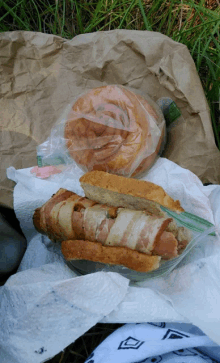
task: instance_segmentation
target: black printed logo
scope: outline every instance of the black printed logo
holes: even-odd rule
[[[186,338],[190,337],[189,336],[178,331],[172,330],[173,329],[168,329],[166,333],[162,339],[162,340],[169,339],[180,339],[188,337]]]
[[[181,356],[195,356],[199,355],[192,350],[188,349],[182,349],[172,352],[176,355]]]
[[[139,349],[140,347],[144,342],[145,341],[140,341],[132,337],[128,337],[127,339],[121,342],[118,348],[118,350],[123,349]]]
[[[166,326],[166,324],[164,323],[147,323],[150,325],[162,328],[165,328]]]

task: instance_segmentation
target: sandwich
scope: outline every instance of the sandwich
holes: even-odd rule
[[[83,175],[79,180],[85,193],[85,198],[62,188],[55,194],[41,207],[36,209],[33,218],[34,225],[38,232],[47,235],[53,242],[61,242],[61,249],[65,259],[69,261],[78,260],[85,260],[106,263],[112,265],[121,265],[133,270],[141,272],[148,272],[159,268],[162,262],[179,256],[189,242],[191,237],[189,231],[184,227],[178,227],[174,219],[168,216],[163,207],[179,213],[184,211],[179,202],[174,200],[158,185],[145,181],[115,175],[100,171],[91,171]]]

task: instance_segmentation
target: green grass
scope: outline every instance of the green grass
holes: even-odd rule
[[[10,31],[17,30],[38,31],[57,35],[69,39],[79,34],[106,30],[119,29],[151,30],[160,32],[187,46],[195,62],[210,108],[214,133],[217,146],[220,150],[220,122],[219,118],[220,78],[220,43],[219,39],[220,15],[220,9],[219,0],[172,0],[168,1],[160,0],[99,0],[95,1],[81,0],[0,0],[0,31]]]
[[[79,34],[84,33],[117,29],[150,30],[160,32],[187,46],[193,58],[203,86],[210,108],[214,133],[217,146],[220,150],[220,122],[219,118],[220,78],[220,43],[219,39],[220,13],[219,0],[181,0],[172,0],[168,1],[162,0],[80,0],[0,0],[0,32],[17,30],[38,31],[57,35],[69,39]],[[118,325],[98,324],[81,337],[62,352],[48,362],[55,363],[83,363],[88,356]]]

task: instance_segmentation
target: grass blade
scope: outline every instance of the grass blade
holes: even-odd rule
[[[56,7],[55,5],[54,17],[53,32],[53,34],[57,34],[58,33],[57,28],[57,23],[59,26],[59,22],[58,7],[58,1],[55,1]]]
[[[75,4],[76,12],[77,20],[80,32],[82,34],[84,33],[84,29],[82,19],[80,6],[79,8],[78,4],[76,0],[74,3]]]
[[[212,36],[210,36],[204,47],[202,52],[201,55],[198,65],[198,68],[200,68],[201,62],[201,60],[209,46],[210,43],[212,39]],[[219,27],[220,23],[220,21],[218,22],[217,23],[214,29],[215,30],[213,30],[211,35],[214,35]]]
[[[23,22],[21,18],[18,16],[17,15],[4,1],[2,5],[8,13],[21,25],[24,30],[30,30],[30,29],[27,25],[27,24]]]
[[[98,16],[98,15],[101,11],[101,9],[103,5],[103,1],[101,0],[99,0],[94,13],[93,18],[89,26],[85,29],[85,33],[90,32],[91,32],[91,30],[96,26],[93,24],[99,24],[99,21],[96,20]]]
[[[201,28],[199,27],[204,26],[204,24],[200,24],[198,25],[193,27],[179,33],[183,34],[187,32],[194,31],[196,29]],[[219,22],[219,19],[214,19],[210,21],[208,21],[207,20],[206,25],[209,24],[213,23],[214,22]]]
[[[156,14],[160,8],[161,6],[164,2],[164,0],[155,0],[157,1],[153,1],[151,5],[151,7],[148,13],[148,19],[151,15],[152,14]]]
[[[63,14],[62,21],[61,34],[62,38],[63,37],[63,33],[65,24],[65,13],[66,5],[65,0],[63,0]]]
[[[85,33],[90,32],[94,29],[96,29],[96,28],[100,23],[106,19],[107,15],[103,16],[103,17],[98,19],[96,23],[93,23],[92,27],[88,26],[90,27],[86,28]]]
[[[38,28],[41,33],[42,31],[41,18],[39,13],[37,5],[36,5],[34,0],[31,0],[32,3],[36,11],[38,19]]]
[[[147,19],[144,8],[143,7],[142,0],[138,0],[139,7],[142,15],[143,16],[143,20],[145,25],[146,30],[151,31],[152,31],[152,28]]]
[[[8,10],[0,19],[0,24],[4,18],[8,16],[9,13],[10,15],[10,13]],[[16,4],[11,10],[14,11],[16,8],[17,7],[22,3],[23,3],[23,0],[22,0]],[[4,5],[2,1],[1,7],[4,7],[2,6]]]
[[[136,0],[133,0],[128,8],[124,14],[124,15],[118,27],[118,29],[121,29],[124,22],[128,14],[136,4]]]

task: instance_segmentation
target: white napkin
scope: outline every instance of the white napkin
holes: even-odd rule
[[[128,280],[123,277],[111,272],[106,273],[100,272],[81,277],[75,277],[75,275],[68,267],[63,264],[57,263],[47,264],[35,269],[29,269],[11,276],[2,289],[1,297],[0,338],[0,363],[33,363],[41,362],[53,357],[102,319],[104,316],[109,314],[123,299],[127,291],[128,284]]]
[[[193,249],[189,255],[181,262],[181,266],[173,271],[170,276],[151,280],[128,286],[128,281],[120,276],[119,284],[123,287],[120,294],[117,282],[112,280],[111,296],[118,296],[118,300],[110,299],[111,309],[107,308],[101,317],[99,313],[99,305],[93,307],[97,310],[96,319],[81,330],[81,321],[76,319],[78,311],[74,310],[74,318],[77,322],[76,326],[77,334],[69,335],[66,328],[57,333],[61,343],[59,347],[49,340],[47,346],[47,354],[54,355],[74,340],[87,329],[98,321],[115,323],[148,322],[191,322],[198,326],[212,339],[220,345],[220,312],[218,306],[220,299],[218,291],[220,271],[220,267],[216,261],[220,261],[220,240],[218,234],[216,237],[208,236],[205,241]],[[82,292],[86,285],[83,281],[88,279],[100,282],[100,288],[97,289],[97,282],[95,294],[99,296],[100,301],[107,301],[103,295],[101,287],[109,283],[109,274],[103,272],[99,281],[98,273],[74,279],[74,272],[68,270],[72,277],[63,282],[60,267],[57,271],[56,278],[51,280],[52,273],[50,267],[47,273],[48,285],[40,272],[41,268],[46,269],[52,264],[67,269],[59,249],[47,238],[37,233],[34,228],[32,218],[34,210],[45,202],[61,187],[71,190],[80,195],[84,195],[79,183],[79,177],[83,174],[80,169],[68,177],[61,174],[55,175],[47,180],[41,180],[36,178],[30,173],[30,169],[16,170],[11,166],[7,171],[8,178],[14,180],[17,184],[14,190],[14,209],[28,242],[27,250],[19,268],[20,272],[13,277],[19,282],[19,286],[10,285],[10,279],[3,288],[2,294],[4,303],[10,305],[10,314],[16,316],[20,310],[21,301],[25,304],[29,296],[23,294],[27,287],[31,289],[33,296],[38,296],[38,288],[42,284],[41,300],[46,299],[51,289],[60,284],[68,284],[70,291],[68,297],[70,303],[74,295],[73,287],[75,280],[80,281]],[[184,209],[201,217],[217,225],[220,220],[220,185],[204,187],[199,179],[191,172],[164,158],[160,158],[144,179],[160,185],[175,199],[179,199]],[[17,351],[16,339],[11,339],[7,346],[6,338],[2,337],[6,352]],[[31,315],[26,314],[27,324],[22,333],[22,337],[33,346],[35,338],[32,342],[27,326]],[[40,311],[45,319],[50,312],[56,310],[56,304],[52,299],[49,305]],[[61,302],[59,308],[62,313],[56,317],[58,326],[63,325],[66,307]],[[47,341],[50,334],[39,325],[38,336],[40,341]],[[8,334],[13,336],[13,326],[8,325],[4,319],[1,324],[2,330],[8,329]],[[40,362],[34,353],[31,362]],[[33,274],[38,277],[37,283],[32,283]],[[12,300],[16,294],[16,301],[20,301],[18,305]],[[4,362],[11,363],[10,359]],[[26,279],[30,276],[27,284]],[[26,348],[24,343],[24,352]]]

